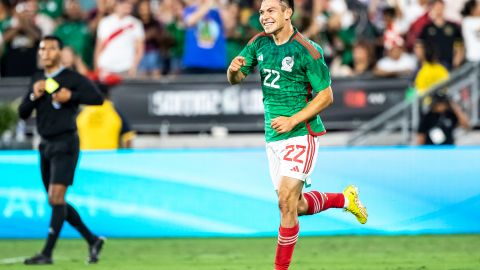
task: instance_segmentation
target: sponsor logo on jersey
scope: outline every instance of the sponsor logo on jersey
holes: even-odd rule
[[[261,54],[257,57],[258,61],[263,61],[263,54]]]
[[[288,56],[283,59],[282,64],[281,70],[288,71],[286,72],[291,72],[292,70],[293,64],[294,66],[294,61],[293,57]]]

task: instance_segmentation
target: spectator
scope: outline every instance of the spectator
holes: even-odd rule
[[[41,30],[36,25],[33,10],[28,8],[29,3],[21,3],[16,6],[10,26],[6,30],[3,35],[5,45],[7,52],[2,59],[2,69],[1,67],[2,76],[8,77],[25,76],[31,76],[37,68],[37,55],[36,53],[37,47],[41,38]]]
[[[63,13],[64,1],[65,0],[38,0],[39,12],[48,16],[54,20],[60,20]]]
[[[179,74],[183,67],[182,61],[184,49],[185,39],[185,26],[183,20],[183,14],[184,6],[182,1],[169,0],[165,0],[164,3],[170,1],[169,8],[167,9],[163,9],[164,12],[168,10],[167,15],[170,15],[170,21],[164,21],[164,25],[166,25],[166,34],[170,37],[170,41],[166,47],[166,56],[169,63],[169,72],[173,74]]]
[[[464,128],[469,128],[469,120],[465,113],[463,113],[459,106],[448,98],[445,94],[437,93],[432,98],[432,104],[431,109],[427,114],[422,117],[418,130],[417,141],[418,145],[452,145],[455,143],[453,134],[454,130],[457,126]]]
[[[400,29],[401,34],[408,34],[408,31],[412,25],[420,18],[427,13],[428,7],[428,0],[417,0],[405,1],[397,0],[397,12],[400,12],[399,20],[398,21]]]
[[[19,4],[17,4],[16,9],[23,9],[27,10],[34,19],[35,25],[41,30],[42,36],[45,36],[52,35],[56,27],[56,22],[50,17],[49,16],[39,12],[39,7],[38,0],[27,0]]]
[[[260,22],[260,16],[259,11],[261,4],[262,0],[253,0],[253,5],[252,7],[253,11],[250,16],[248,20],[248,25],[251,30],[251,31],[248,36],[254,36],[256,33],[264,31],[263,27]]]
[[[224,73],[227,62],[226,41],[224,31],[224,26],[219,9],[218,0],[190,0],[189,4],[184,11],[184,21],[187,27],[186,32],[183,60],[184,69],[188,73],[213,73],[211,72]]]
[[[405,52],[403,47],[404,45],[404,40],[400,37],[398,37],[386,42],[386,47],[387,52],[386,56],[380,59],[377,63],[374,69],[374,75],[384,77],[400,76],[405,75],[409,75],[413,73],[416,67],[416,61],[415,57]]]
[[[150,0],[141,0],[138,4],[138,17],[143,24],[143,28],[145,33],[145,52],[140,62],[138,69],[140,77],[147,78],[152,78],[156,79],[160,78],[163,66],[163,58],[160,53],[160,45],[162,41],[163,30],[161,24],[155,19],[151,10],[150,4]]]
[[[469,0],[465,5],[462,14],[464,18],[462,22],[462,33],[465,44],[466,53],[466,57],[467,61],[474,62],[480,61],[480,4],[475,0]]]
[[[11,5],[9,1],[10,0],[0,0],[0,59],[1,61],[4,51],[4,45],[3,34],[6,29],[10,27],[11,19]]]
[[[93,45],[93,38],[88,26],[88,25],[84,19],[84,15],[80,5],[79,0],[65,0],[64,22],[60,24],[55,31],[55,35],[59,37],[63,41],[65,45],[71,47],[75,52],[75,54],[79,55],[86,64],[92,67]]]
[[[234,58],[239,55],[249,38],[246,34],[246,30],[244,26],[240,22],[240,8],[239,4],[235,2],[232,2],[222,11],[226,13],[223,17],[225,19],[224,23],[225,27],[227,47],[227,61],[230,62]]]
[[[442,64],[450,70],[458,67],[462,64],[464,57],[463,41],[460,28],[457,24],[447,21],[444,16],[445,6],[443,0],[434,0],[429,13],[431,22],[426,25],[419,36],[419,40],[423,41],[424,43],[435,44],[436,49],[439,53],[439,59]]]
[[[87,19],[90,30],[90,32],[96,34],[97,32],[98,25],[100,21],[100,20],[109,15],[113,12],[116,1],[117,0],[96,0],[96,7],[89,12],[87,16]]]
[[[421,96],[434,85],[444,80],[448,79],[449,73],[447,69],[439,62],[437,50],[436,50],[434,45],[428,44],[417,43],[415,51],[421,62],[421,66],[419,70],[415,79],[414,84],[418,94]],[[431,102],[427,97],[427,105]]]
[[[381,35],[367,17],[367,11],[359,8],[353,12],[337,11],[332,13],[333,15],[329,18],[328,25],[328,31],[330,32],[333,48],[337,57],[341,57],[342,65],[347,65],[352,66],[353,62],[353,46],[360,37],[366,40],[371,40],[375,44],[384,44],[381,40]],[[336,9],[342,10],[340,3],[343,1],[336,1],[338,6]],[[339,15],[341,14],[347,14],[345,15]],[[349,17],[348,14],[352,14]]]
[[[383,38],[384,45],[391,40],[402,34],[401,32],[401,28],[400,24],[398,20],[397,9],[396,9],[392,7],[388,7],[384,9],[383,14],[385,25],[384,33]]]
[[[0,0],[0,32],[4,33],[4,30],[8,28],[11,22],[11,5],[9,0]]]
[[[431,22],[430,16],[428,10],[430,10],[433,5],[435,0],[426,0],[425,8],[423,12],[423,15],[420,16],[410,24],[408,31],[406,34],[406,46],[408,51],[409,51],[413,50],[414,46],[423,30],[425,26]]]
[[[89,70],[87,65],[83,62],[82,58],[76,54],[73,48],[67,46],[62,49],[62,53],[61,60],[63,66],[72,70],[76,71],[82,75],[86,76],[89,74]]]
[[[109,98],[110,86],[99,82],[99,88],[106,98],[101,106],[85,106],[77,117],[77,124],[80,143],[80,149],[85,150],[105,150],[123,148],[131,148],[135,133],[131,128],[127,120],[117,109]]]
[[[357,76],[366,75],[370,74],[373,68],[374,62],[374,51],[372,45],[366,41],[359,41],[354,45],[353,50],[353,67],[346,65],[341,65],[338,60],[332,64],[330,69],[333,76],[337,76],[341,77],[348,76]]]
[[[132,11],[132,3],[128,0],[117,0],[113,14],[103,18],[99,24],[97,34],[97,40],[95,50],[95,64],[100,73],[114,73],[124,77],[135,78],[139,63],[143,56],[144,50],[144,30],[141,22],[131,15]]]
[[[332,16],[328,8],[329,6],[329,1],[314,1],[312,8],[312,17],[308,16],[306,19],[311,21],[306,27],[302,34],[306,37],[319,44],[322,48],[324,52],[324,57],[327,63],[331,62],[333,52],[327,32],[328,19]]]

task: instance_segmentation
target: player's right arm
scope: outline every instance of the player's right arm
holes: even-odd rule
[[[253,37],[238,56],[233,59],[227,71],[227,78],[230,84],[234,85],[239,83],[243,81],[248,74],[253,71],[258,62],[256,58],[256,45],[257,47],[256,40],[262,35],[260,34]]]
[[[230,84],[234,85],[237,84],[241,82],[245,79],[246,75],[241,71],[241,68],[246,65],[245,57],[241,56],[236,56],[232,61],[227,71],[227,78]]]

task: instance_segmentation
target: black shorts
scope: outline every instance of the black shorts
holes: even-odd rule
[[[40,160],[42,179],[45,187],[48,191],[49,184],[61,184],[68,186],[73,184],[74,176],[75,171],[79,155],[79,140],[76,133],[68,133],[48,138],[42,138],[39,148],[40,154]]]

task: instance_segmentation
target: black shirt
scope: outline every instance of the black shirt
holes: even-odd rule
[[[450,110],[443,113],[439,113],[429,112],[422,118],[420,123],[418,132],[425,134],[426,139],[425,142],[426,145],[450,145],[454,144],[453,132],[458,123],[458,117]]]
[[[440,62],[444,65],[449,69],[451,69],[453,62],[453,52],[454,44],[458,42],[463,42],[462,34],[461,29],[457,24],[450,22],[446,22],[443,26],[439,27],[431,22],[424,27],[419,37],[419,39],[428,44],[432,44],[436,47],[438,55]]]
[[[64,69],[52,78],[59,84],[58,90],[64,87],[72,91],[71,100],[58,106],[54,106],[51,95],[46,92],[43,96],[31,102],[30,96],[33,91],[33,84],[38,81],[46,79],[44,72],[38,72],[33,75],[30,86],[19,108],[19,114],[22,119],[28,119],[35,108],[36,112],[36,119],[38,132],[43,138],[47,138],[65,133],[76,131],[76,119],[79,104],[96,105],[101,105],[103,101],[102,95],[90,80],[76,72],[68,69]]]

